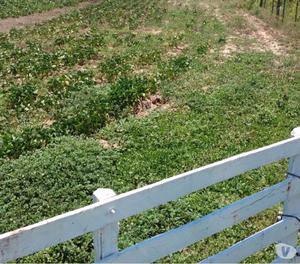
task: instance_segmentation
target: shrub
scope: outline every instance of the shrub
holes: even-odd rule
[[[100,69],[105,76],[109,82],[116,80],[119,77],[123,75],[125,75],[130,71],[131,67],[128,63],[127,60],[127,56],[123,55],[113,55],[111,58],[107,59],[102,63],[100,65]]]
[[[157,82],[153,79],[148,79],[144,77],[136,77],[132,78],[124,77],[119,80],[116,84],[112,85],[110,91],[108,95],[108,99],[110,106],[110,114],[113,116],[117,116],[126,108],[134,105],[143,97],[148,93],[154,93],[157,89]]]
[[[192,60],[188,56],[182,55],[181,56],[174,58],[166,62],[159,64],[159,75],[160,75],[162,79],[171,79],[171,80],[176,78],[178,74],[184,72],[190,68]]]
[[[35,100],[36,100],[37,94],[37,88],[34,84],[30,83],[26,83],[28,84],[20,85],[14,85],[9,89],[8,98],[9,103],[11,108],[15,109],[19,111],[23,111],[30,107]]]
[[[32,150],[40,148],[48,144],[53,135],[55,135],[53,129],[40,127],[26,127],[20,132],[7,131],[3,132],[0,136],[0,158],[6,157],[10,157],[17,158],[22,154]]]
[[[94,85],[95,83],[94,78],[93,80],[94,74],[92,71],[77,71],[79,72],[65,74],[61,76],[50,78],[47,84],[49,92],[59,97],[60,98],[66,97],[71,91],[79,91],[83,85]]]
[[[64,133],[77,135],[82,134],[88,134],[92,133],[97,129],[102,128],[106,124],[110,117],[117,117],[127,108],[132,106],[148,93],[156,92],[156,83],[153,79],[149,79],[142,77],[136,77],[132,78],[126,77],[121,78],[113,85],[99,88],[93,87],[86,87],[79,93],[74,93],[65,104],[67,104],[65,108],[61,109],[56,117],[58,121],[57,125]]]
[[[94,87],[84,87],[80,93],[73,93],[68,100],[66,100],[63,108],[56,114],[55,118],[58,122],[54,126],[65,134],[71,134],[75,135],[84,134],[89,134],[93,132],[97,129],[102,128],[106,124],[107,118],[107,99],[106,94],[99,90],[93,86]]]

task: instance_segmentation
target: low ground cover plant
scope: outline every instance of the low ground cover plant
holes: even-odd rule
[[[50,1],[42,0],[43,1],[29,0],[23,1],[21,2],[17,0],[4,0],[0,1],[0,18],[15,17],[23,16],[38,12],[46,11],[55,8],[74,5],[80,2],[83,2],[83,0],[65,0],[61,1],[55,0]]]

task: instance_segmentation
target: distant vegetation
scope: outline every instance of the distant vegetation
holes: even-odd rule
[[[21,0],[23,1],[15,0],[0,0],[0,19],[3,18],[12,17],[16,17],[28,15],[36,12],[40,12],[50,10],[54,8],[68,6],[69,6],[85,1],[83,0],[29,0]]]
[[[300,9],[299,11],[300,5],[300,0],[248,0],[248,8],[255,8],[253,7],[259,8],[257,7],[268,9],[269,12],[275,16],[276,16],[284,21],[285,20],[293,20],[296,22],[300,21],[299,15]]]

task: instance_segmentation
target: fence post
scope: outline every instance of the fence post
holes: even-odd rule
[[[293,181],[293,183],[290,187],[287,196],[286,200],[284,202],[283,215],[290,215],[295,216],[299,218],[300,216],[300,179],[296,180],[298,181]],[[300,176],[300,155],[289,158],[288,173],[290,173],[289,177],[296,177],[291,175],[296,175]],[[298,240],[298,231],[282,239],[278,242],[292,246],[296,248]],[[298,256],[289,260],[285,260],[278,257],[273,263],[295,263],[296,259],[299,260]],[[296,127],[290,134],[294,137],[300,137],[300,127]],[[289,219],[283,217],[285,219]]]
[[[111,223],[100,229],[94,232],[93,236],[94,238],[95,259],[95,263],[99,263],[103,259],[108,256],[118,251],[118,242],[119,224],[117,223]],[[100,188],[93,193],[93,199],[94,203],[97,202],[105,200],[112,197],[116,195],[114,191],[110,189]],[[113,208],[110,213],[114,214],[114,212]],[[94,219],[95,222],[98,219]]]

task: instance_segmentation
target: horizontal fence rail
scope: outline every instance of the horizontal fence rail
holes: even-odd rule
[[[258,213],[283,201],[286,197],[288,189],[292,181],[296,181],[296,179],[288,179],[264,190],[229,205],[197,220],[165,233],[151,238],[126,249],[109,257],[105,258],[104,262],[113,263],[131,263],[133,260],[138,263],[145,263],[152,262],[179,250],[200,240],[206,238],[231,226],[237,224]]]
[[[126,193],[110,197],[104,200],[97,201],[93,204],[43,221],[17,230],[0,235],[0,262],[4,262],[31,254],[48,247],[61,243],[89,232],[95,232],[121,220],[202,189],[212,185],[232,178],[245,172],[282,159],[300,155],[300,132],[294,137],[259,149],[231,157],[226,159],[161,181]],[[289,197],[292,201],[295,195],[299,194],[300,190],[290,191],[298,179],[290,177],[282,182],[216,211],[202,218],[181,227],[144,241],[123,251],[115,253],[104,259],[104,262],[113,262],[124,261],[132,262],[153,261],[175,251],[242,221],[257,213],[282,201]],[[94,240],[99,244],[103,240]],[[174,239],[180,235],[180,239]],[[291,204],[287,207],[292,209]]]
[[[274,243],[279,241],[284,237],[292,234],[298,232],[299,226],[299,222],[295,219],[288,219],[274,224],[259,232],[241,241],[229,248],[223,251],[200,262],[201,263],[236,263],[242,261],[249,256],[265,248]]]

